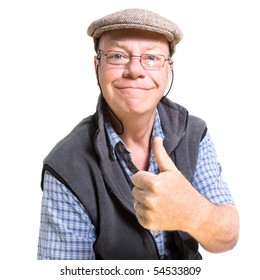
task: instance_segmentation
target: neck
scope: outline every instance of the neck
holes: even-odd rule
[[[139,115],[141,114],[135,115],[132,114],[126,117],[118,117],[122,123],[124,128],[123,132],[120,136],[123,141],[131,153],[132,160],[139,170],[148,170],[149,165],[150,149],[151,149],[150,144],[150,140],[152,132],[156,110],[155,109],[150,112],[145,114]],[[120,123],[113,113],[109,112],[110,119],[113,126],[116,131],[123,131]]]
[[[129,149],[131,146],[139,144],[140,145],[149,145],[154,122],[155,115],[156,111],[154,110],[150,112],[142,115],[134,116],[132,115],[127,117],[121,118],[119,118],[122,123],[121,124],[111,112],[109,112],[111,122],[117,132],[123,131],[122,130],[122,125],[123,123],[123,128],[124,128],[123,132],[120,136]]]

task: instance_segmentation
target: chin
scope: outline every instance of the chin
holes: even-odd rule
[[[127,116],[128,114],[128,117],[134,116],[132,117],[136,116],[140,117],[147,114],[152,114],[155,110],[156,107],[152,107],[144,106],[144,104],[140,105],[139,103],[137,106],[129,106],[127,110],[125,112]]]

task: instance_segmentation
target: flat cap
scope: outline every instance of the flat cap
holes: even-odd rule
[[[175,51],[176,44],[180,42],[182,38],[182,32],[178,26],[173,22],[153,12],[143,9],[125,9],[108,15],[96,20],[92,22],[88,28],[87,33],[89,36],[93,37],[96,51],[97,49],[98,40],[104,32],[113,30],[124,29],[138,29],[145,30],[158,33],[164,35],[170,43],[171,53],[172,55]]]

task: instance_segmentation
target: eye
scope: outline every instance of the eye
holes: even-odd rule
[[[119,60],[122,59],[122,55],[118,53],[116,53],[111,56],[113,59]]]
[[[155,61],[159,60],[157,56],[153,55],[147,55],[145,58],[145,60],[152,62],[157,62]]]
[[[163,56],[154,54],[147,54],[143,55],[142,59],[145,63],[154,64],[161,64],[162,60],[163,60]]]
[[[151,67],[156,67],[161,65],[163,61],[162,58],[164,56],[153,54],[144,54],[142,57],[143,64],[146,66]]]
[[[114,60],[121,61],[119,60],[124,60],[128,59],[128,55],[124,53],[118,52],[108,52],[107,55],[108,59],[112,60],[116,61]]]

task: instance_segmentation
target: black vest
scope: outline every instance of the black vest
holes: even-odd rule
[[[83,205],[90,217],[92,222],[96,229],[97,240],[94,244],[94,249],[97,259],[116,260],[159,259],[158,251],[154,240],[149,230],[144,229],[137,221],[133,207],[133,197],[128,183],[118,161],[112,156],[109,142],[105,132],[101,106],[105,106],[101,97],[95,114],[83,120],[63,139],[57,144],[45,159],[42,174],[47,170],[71,190]],[[191,182],[195,171],[198,154],[199,143],[206,133],[206,125],[204,121],[188,114],[187,110],[179,105],[165,98],[158,105],[158,110],[165,138],[164,145],[169,155],[183,175]],[[201,259],[198,249],[198,242],[186,233],[179,231],[169,232],[171,236],[172,259]]]

